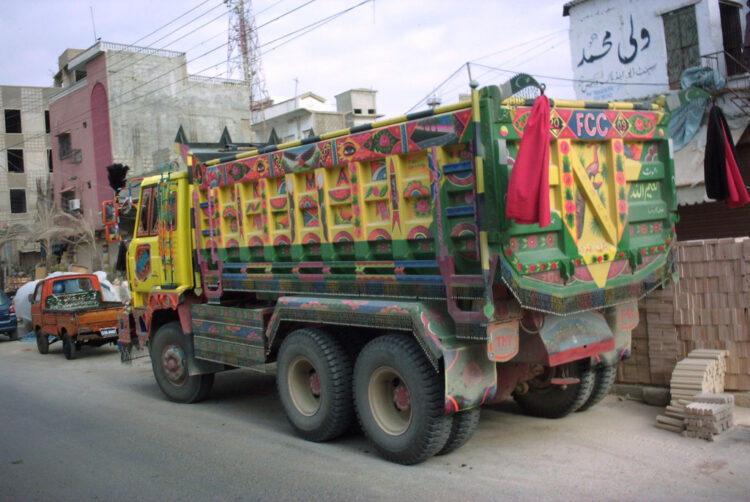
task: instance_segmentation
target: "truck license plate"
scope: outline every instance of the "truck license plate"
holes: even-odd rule
[[[510,360],[518,353],[519,347],[518,320],[511,320],[513,321],[490,323],[488,327],[487,353],[490,360],[497,362],[504,362]]]
[[[100,332],[103,337],[109,336],[113,336],[117,335],[117,329],[115,328],[105,328],[100,330]]]

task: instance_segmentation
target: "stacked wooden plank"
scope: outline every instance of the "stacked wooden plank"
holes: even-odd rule
[[[687,408],[695,402],[695,397],[699,395],[711,395],[723,393],[726,368],[727,351],[721,350],[698,349],[691,352],[688,357],[680,361],[675,365],[670,382],[671,403],[667,407],[664,414],[657,416],[657,427],[675,432],[684,432],[686,423],[686,419],[689,414]]]
[[[734,403],[734,396],[730,394],[701,394],[694,396],[693,402],[685,407],[685,428],[684,435],[693,438],[700,438],[713,441],[715,436],[730,429],[733,425]]]
[[[690,399],[697,394],[706,393],[722,393],[724,389],[724,380],[726,372],[726,363],[727,351],[721,350],[698,349],[690,352],[688,357],[678,362],[673,370],[670,382],[670,392],[672,399]]]

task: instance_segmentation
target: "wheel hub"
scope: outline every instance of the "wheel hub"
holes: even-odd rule
[[[393,402],[397,410],[402,412],[410,410],[411,405],[410,394],[408,388],[402,383],[400,381],[394,382],[395,386],[393,390]]]
[[[172,345],[165,348],[162,357],[162,363],[166,377],[172,384],[180,386],[184,384],[187,378],[187,370],[184,352],[179,346]]]
[[[412,415],[410,391],[399,372],[393,368],[383,366],[375,370],[371,375],[368,387],[368,394],[370,409],[375,421],[384,432],[392,436],[398,436],[404,434],[410,427]]]
[[[310,360],[301,355],[294,358],[291,363],[288,370],[287,375],[289,394],[295,407],[299,413],[305,416],[312,416],[317,413],[321,405],[322,383],[319,375],[317,371]]]
[[[310,387],[312,394],[316,397],[320,397],[321,393],[321,384],[319,376],[315,370],[311,370],[309,377]]]

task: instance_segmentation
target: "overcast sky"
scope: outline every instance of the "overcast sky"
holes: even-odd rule
[[[562,0],[374,0],[355,7],[363,0],[253,0],[267,91],[273,97],[294,97],[296,77],[300,94],[309,90],[335,103],[333,96],[351,88],[370,88],[377,91],[378,112],[390,116],[427,107],[423,99],[435,89],[444,104],[457,101],[459,93],[468,91],[468,73],[464,63],[471,62],[471,75],[482,85],[502,82],[515,72],[530,72],[547,85],[550,97],[574,98],[569,80],[572,76],[568,36],[569,18],[562,16]],[[186,52],[189,74],[226,77],[228,13],[221,0],[0,0],[0,85],[51,86],[59,55],[67,48],[85,49],[94,43],[94,33],[104,41]],[[321,26],[313,24],[330,17],[331,21]]]

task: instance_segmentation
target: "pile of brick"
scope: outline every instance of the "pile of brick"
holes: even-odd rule
[[[679,242],[679,268],[681,279],[674,287],[674,323],[679,333],[677,356],[682,357],[696,347],[710,349],[726,349],[731,355],[727,360],[725,384],[727,389],[750,390],[750,239],[743,237]]]
[[[713,441],[714,436],[730,429],[733,425],[734,403],[734,396],[730,394],[699,394],[694,397],[693,402],[685,407],[685,429],[683,433],[686,437],[697,438]]]
[[[639,302],[640,324],[632,333],[632,358],[621,363],[618,370],[618,382],[633,383],[663,386],[669,385],[672,372],[678,362],[695,348],[727,350],[730,354],[726,361],[725,387],[732,390],[750,391],[750,237],[677,242],[680,282],[653,292]]]
[[[658,428],[680,433],[685,430],[687,417],[694,417],[687,409],[696,401],[696,396],[719,395],[724,392],[724,381],[726,370],[727,351],[721,350],[698,349],[691,352],[688,357],[680,361],[675,365],[670,382],[671,403],[667,406],[664,415],[657,416],[656,424]],[[723,416],[719,417],[721,410],[717,410],[718,414],[716,420],[723,420]],[[710,400],[707,404],[716,404]]]

